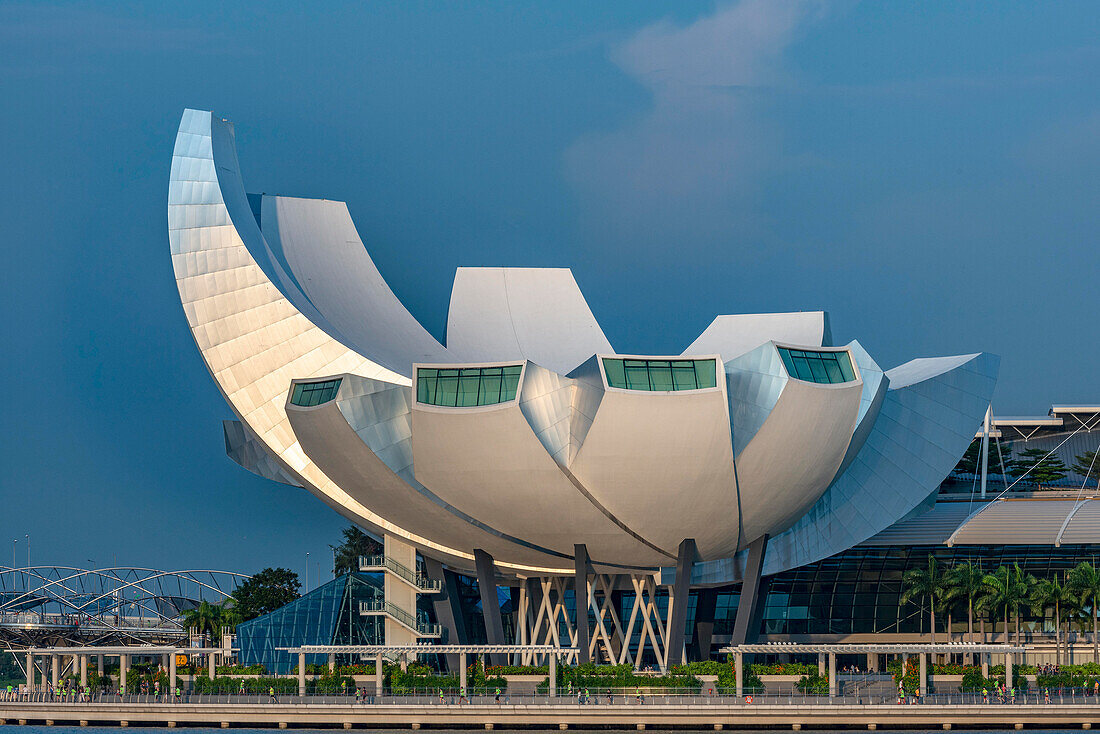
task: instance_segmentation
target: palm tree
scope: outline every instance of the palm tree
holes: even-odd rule
[[[1021,607],[1028,607],[1032,594],[1032,590],[1038,582],[1034,576],[1024,573],[1017,562],[1013,567],[1000,567],[992,574],[987,574],[982,581],[988,589],[988,602],[993,609],[1004,609],[1005,634],[1007,639],[1009,627],[1008,620],[1011,612],[1015,620],[1015,629],[1016,645],[1020,643],[1020,615]]]
[[[946,583],[945,601],[952,601],[958,599],[965,599],[967,603],[968,621],[968,641],[973,641],[973,625],[975,606],[984,591],[983,580],[984,574],[979,567],[967,562],[951,568],[945,575]]]
[[[931,553],[928,557],[928,565],[926,569],[916,568],[906,571],[903,576],[903,581],[906,587],[901,597],[901,603],[904,604],[919,598],[927,598],[929,605],[929,615],[931,631],[931,642],[935,644],[935,601],[943,597],[945,587],[944,576],[940,570],[936,559]]]
[[[184,611],[179,615],[184,627],[194,629],[200,633],[207,633],[210,637],[211,641],[219,639],[221,628],[227,624],[233,624],[234,611],[219,605],[213,605],[206,601],[202,601],[198,607]]]
[[[1042,609],[1053,608],[1054,612],[1056,653],[1056,664],[1061,665],[1061,624],[1064,614],[1073,606],[1072,592],[1056,579],[1040,581],[1033,590],[1032,602],[1035,608]]]
[[[1090,563],[1082,562],[1071,570],[1067,579],[1067,584],[1073,592],[1079,596],[1082,605],[1088,603],[1091,608],[1091,613],[1093,625],[1093,646],[1094,662],[1100,662],[1100,640],[1098,640],[1098,616],[1097,607],[1100,594],[1100,571]]]

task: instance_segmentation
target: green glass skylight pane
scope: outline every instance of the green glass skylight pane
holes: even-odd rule
[[[688,390],[697,388],[697,382],[695,373],[694,362],[690,361],[676,361],[671,364],[674,390]]]
[[[480,370],[474,369],[472,370],[462,370],[459,380],[459,386],[456,407],[472,407],[478,405],[478,396],[480,384]]]
[[[650,382],[653,390],[658,391],[671,391],[675,389],[672,374],[671,367],[668,361],[649,361]]]
[[[814,382],[826,384],[830,382],[829,377],[822,363],[821,359],[815,356],[812,357],[808,355],[807,360],[810,367]]]
[[[840,369],[838,362],[835,358],[830,356],[830,358],[822,360],[825,369],[828,375],[828,382],[833,383],[842,383],[846,381]]]
[[[304,385],[300,383],[295,384],[292,392],[291,403],[295,405],[301,405],[303,391]]]
[[[792,352],[792,360],[794,364],[797,378],[806,381],[813,381],[813,376],[808,363],[805,357],[796,357]]]
[[[787,371],[790,376],[797,376],[797,372],[792,359],[791,350],[784,348],[779,348],[778,350]]]
[[[708,360],[699,360],[695,361],[695,367],[696,377],[699,389],[712,388],[716,386],[716,364],[714,359]]]
[[[845,379],[845,381],[854,381],[856,377],[853,367],[851,363],[849,352],[838,352],[836,355],[839,368]]]
[[[501,397],[502,376],[499,368],[492,370],[485,370],[486,374],[482,376],[479,403],[481,405],[490,405],[502,402]]]
[[[458,379],[457,370],[441,370],[437,385],[437,400],[436,405],[455,407],[457,399],[459,378]],[[455,373],[453,374],[444,374],[446,373]]]
[[[603,362],[608,384],[610,387],[622,389],[626,389],[626,379],[622,360],[616,359],[604,359]]]
[[[502,384],[500,400],[503,402],[514,400],[517,393],[521,370],[517,365],[516,367],[508,367],[503,370]]]
[[[418,371],[417,378],[417,402],[422,403],[429,403],[430,401],[428,395],[428,379],[423,373],[423,371]]]
[[[628,389],[649,391],[650,389],[649,371],[644,361],[633,360],[629,360],[624,363],[624,368],[626,376],[626,385]]]

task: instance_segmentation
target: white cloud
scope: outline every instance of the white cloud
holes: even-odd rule
[[[756,213],[761,179],[777,162],[782,139],[761,113],[770,89],[786,81],[782,56],[806,22],[822,14],[820,3],[779,0],[744,0],[683,27],[665,20],[645,28],[612,51],[611,59],[652,93],[652,105],[644,115],[613,131],[582,136],[565,153],[566,176],[580,193],[586,226],[599,238],[614,232],[641,246],[666,246],[686,237],[702,244],[761,232]]]

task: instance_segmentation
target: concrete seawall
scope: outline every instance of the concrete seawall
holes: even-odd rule
[[[309,704],[220,704],[46,703],[0,702],[0,719],[7,724],[154,726],[392,728],[450,728],[503,729],[525,727],[568,729],[604,728],[608,729],[671,728],[691,729],[800,728],[900,729],[959,728],[1087,728],[1100,723],[1100,705],[827,705],[728,705],[618,704],[614,705],[538,704],[512,705],[385,704],[365,705]]]

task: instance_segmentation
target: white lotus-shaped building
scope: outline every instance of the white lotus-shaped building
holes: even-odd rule
[[[358,525],[399,540],[455,569],[474,569],[476,549],[492,557],[499,572],[526,577],[574,573],[577,545],[584,545],[595,569],[642,569],[675,566],[685,540],[693,541],[692,576],[697,584],[738,580],[750,546],[766,537],[765,574],[808,563],[859,543],[911,512],[933,493],[974,437],[993,392],[998,359],[982,354],[915,360],[885,372],[857,342],[834,346],[824,312],[720,316],[679,355],[623,354],[609,342],[568,269],[462,268],[456,272],[443,345],[411,316],[378,273],[343,202],[245,194],[231,124],[204,111],[185,111],[172,160],[168,213],[172,260],[183,307],[201,355],[237,419],[225,423],[226,450],[235,461],[262,476],[306,488]]]

